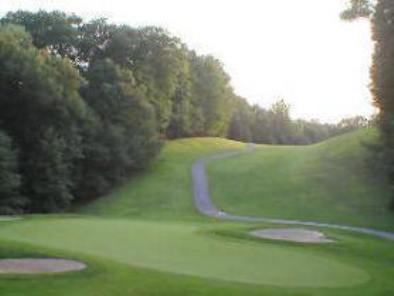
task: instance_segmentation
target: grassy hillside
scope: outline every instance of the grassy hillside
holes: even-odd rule
[[[343,135],[315,145],[307,146],[272,146],[258,145],[255,152],[235,158],[223,160],[210,164],[208,170],[213,198],[217,205],[229,212],[245,215],[263,216],[277,218],[298,219],[366,226],[384,229],[394,230],[394,214],[386,209],[390,198],[388,188],[377,176],[373,176],[367,167],[368,150],[364,144],[375,141],[376,131],[372,129],[367,129]]]
[[[245,145],[239,142],[218,138],[193,138],[189,139],[170,141],[169,140],[159,158],[153,166],[142,174],[134,177],[132,181],[125,184],[108,196],[101,198],[89,205],[78,210],[79,213],[117,217],[134,217],[154,219],[189,220],[202,219],[195,210],[193,202],[191,174],[191,165],[201,156],[225,150],[242,149]]]

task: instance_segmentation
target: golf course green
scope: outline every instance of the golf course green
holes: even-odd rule
[[[0,274],[0,295],[31,295],[35,296],[58,295],[108,296],[117,295],[304,295],[355,295],[394,295],[393,242],[367,235],[335,230],[322,230],[334,243],[313,245],[265,240],[249,236],[248,232],[254,229],[279,227],[262,223],[227,222],[199,215],[193,205],[191,166],[200,157],[223,151],[244,149],[244,144],[217,138],[197,138],[168,142],[158,160],[143,174],[121,186],[110,195],[74,209],[74,214],[40,215],[27,216],[20,220],[0,221],[0,258],[47,257],[75,259],[88,264],[85,270],[60,274],[34,275]],[[360,142],[374,139],[367,130],[359,133],[345,135],[313,146],[295,147],[260,146],[250,154],[214,162],[209,165],[209,181],[216,204],[230,212],[271,216],[282,218],[303,218],[311,220],[373,226],[378,229],[394,229],[394,220],[377,206],[386,198],[384,187],[364,182],[365,174],[354,160],[354,153],[365,153]],[[345,184],[330,189],[334,194],[329,202],[328,188],[340,178]],[[281,171],[275,166],[275,161],[290,161],[289,166]],[[316,194],[304,195],[310,185]],[[360,207],[352,206],[356,198],[360,198]],[[288,178],[290,184],[286,187],[280,178]],[[316,161],[323,153],[328,161]],[[296,210],[306,207],[305,213]],[[264,171],[268,164],[271,172]],[[344,165],[338,167],[340,158]],[[269,175],[271,180],[262,180]],[[271,195],[276,189],[279,194]],[[347,153],[350,146],[353,153]]]
[[[0,235],[4,235],[13,240],[29,243],[39,244],[48,247],[87,254],[110,259],[116,262],[168,272],[243,283],[276,285],[281,286],[324,287],[352,286],[366,282],[370,278],[363,270],[344,263],[334,257],[320,256],[306,251],[271,245],[260,245],[235,241],[231,242],[200,233],[205,227],[176,223],[154,223],[119,220],[85,219],[57,219],[52,221],[46,220],[31,221],[28,227],[21,223],[15,223],[1,230]],[[309,262],[307,268],[300,268],[305,262]]]

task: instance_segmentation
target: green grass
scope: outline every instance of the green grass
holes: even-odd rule
[[[368,150],[363,143],[373,142],[377,132],[371,128],[334,138],[318,144],[309,146],[278,146],[258,145],[253,153],[243,155],[236,158],[227,159],[212,163],[208,167],[209,177],[213,199],[218,206],[229,212],[244,215],[262,216],[274,218],[297,219],[365,226],[389,230],[394,230],[394,214],[388,210],[390,195],[388,188],[378,177],[372,176],[367,167]]]
[[[193,138],[168,142],[156,163],[146,171],[140,175],[135,177],[132,181],[125,184],[108,196],[100,199],[83,208],[78,210],[79,213],[115,217],[122,217],[161,220],[191,220],[202,219],[195,210],[193,202],[191,172],[191,166],[197,159],[203,156],[220,151],[239,149],[244,147],[244,143],[217,138]]]
[[[114,219],[79,217],[41,217],[22,221],[4,222],[0,229],[1,244],[0,257],[47,256],[68,257],[86,262],[89,267],[85,271],[55,275],[25,276],[0,275],[0,287],[1,295],[194,295],[375,295],[390,295],[394,292],[392,263],[394,259],[391,242],[366,236],[330,231],[327,235],[341,243],[313,246],[268,241],[249,238],[245,234],[252,226],[229,223],[188,223],[135,221],[127,219]]]
[[[128,219],[115,219],[59,216],[55,217],[39,217],[22,221],[4,222],[0,229],[0,257],[35,257],[48,256],[72,258],[86,262],[89,268],[84,271],[53,275],[25,276],[0,275],[0,295],[70,295],[82,296],[131,295],[328,295],[391,295],[394,291],[392,263],[394,259],[392,243],[366,236],[333,231],[327,232],[330,238],[335,239],[337,243],[325,245],[303,245],[268,241],[251,238],[246,235],[252,226],[229,223],[193,223],[136,221]],[[255,225],[252,227],[266,227],[270,225]]]
[[[47,215],[27,217],[20,221],[0,221],[0,258],[31,257],[59,257],[76,259],[87,263],[88,268],[83,271],[52,275],[0,275],[0,296],[35,296],[62,295],[85,296],[209,295],[323,296],[343,296],[394,295],[393,243],[365,235],[330,230],[325,233],[337,242],[332,244],[310,245],[263,240],[247,236],[249,230],[264,227],[278,227],[273,225],[223,222],[198,215],[193,207],[191,180],[191,164],[201,156],[226,150],[242,149],[245,145],[232,141],[212,138],[170,141],[155,164],[148,170],[111,194],[77,210],[74,215]],[[384,189],[368,179],[358,158],[359,153],[364,155],[358,143],[365,134],[352,134],[310,147],[262,147],[252,154],[218,162],[210,166],[210,184],[214,187],[216,200],[223,204],[233,198],[232,207],[240,213],[266,213],[265,206],[274,215],[282,216],[282,206],[277,213],[271,199],[239,200],[239,192],[260,196],[262,181],[272,185],[270,191],[289,192],[300,198],[304,193],[296,192],[307,186],[323,192],[306,197],[303,205],[298,201],[284,208],[283,215],[311,215],[308,219],[335,219],[355,224],[360,223],[359,216],[345,218],[351,211],[362,212],[366,219],[376,216],[375,210],[382,208],[378,204],[386,199],[385,195],[361,195],[359,204],[351,199],[364,190],[376,194],[380,189],[384,194]],[[323,180],[333,173],[340,175],[329,177],[364,189],[348,187],[330,189],[323,186]],[[351,194],[333,202],[323,200],[330,190]],[[392,225],[387,215],[383,215],[372,222],[380,228],[388,228]],[[292,186],[285,190],[286,182],[279,177],[285,171]],[[271,166],[272,174],[260,172],[267,163]],[[272,177],[272,181],[262,180],[264,176]],[[354,149],[356,153],[348,154],[349,149]],[[294,177],[290,172],[299,172]],[[347,174],[357,170],[357,174]],[[345,209],[338,212],[337,207]],[[278,162],[285,168],[280,169]]]
[[[288,247],[269,245],[258,245],[245,242],[231,242],[213,237],[202,233],[206,226],[172,223],[142,222],[123,220],[83,219],[34,220],[29,223],[15,223],[1,229],[0,234],[15,241],[38,244],[43,246],[106,258],[116,262],[178,274],[182,274],[243,283],[276,285],[281,286],[324,287],[352,286],[366,282],[370,278],[363,270],[341,262],[340,258],[332,256],[321,256],[302,250],[292,250]],[[307,261],[307,267],[300,268]]]

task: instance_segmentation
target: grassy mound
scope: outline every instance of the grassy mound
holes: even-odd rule
[[[231,213],[289,219],[297,219],[336,223],[340,223],[394,230],[394,214],[387,209],[390,198],[389,190],[382,180],[372,175],[367,167],[368,150],[364,143],[373,142],[376,136],[375,130],[367,129],[337,137],[315,145],[307,146],[278,146],[258,145],[255,152],[235,158],[222,160],[209,165],[208,170],[213,199],[218,206]]]
[[[124,185],[110,195],[102,198],[79,210],[80,213],[117,217],[133,217],[154,219],[175,220],[191,220],[202,219],[195,210],[193,202],[191,172],[191,167],[194,162],[202,156],[221,151],[238,149],[242,149],[245,144],[239,142],[218,138],[193,138],[172,141],[168,142],[165,147],[159,158],[153,166],[145,172]]]

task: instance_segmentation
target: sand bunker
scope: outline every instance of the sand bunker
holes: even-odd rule
[[[19,220],[23,219],[21,217],[11,216],[0,216],[0,222],[3,221],[8,221]]]
[[[326,238],[324,234],[320,232],[299,228],[279,228],[277,229],[267,229],[257,230],[250,232],[251,235],[256,237],[276,240],[280,240],[296,242],[303,243],[325,243],[334,242],[331,240]]]
[[[61,259],[35,259],[26,258],[22,259],[0,259],[0,274],[8,273],[13,274],[26,274],[49,273],[55,273],[82,270],[86,268],[85,264],[77,261]]]

